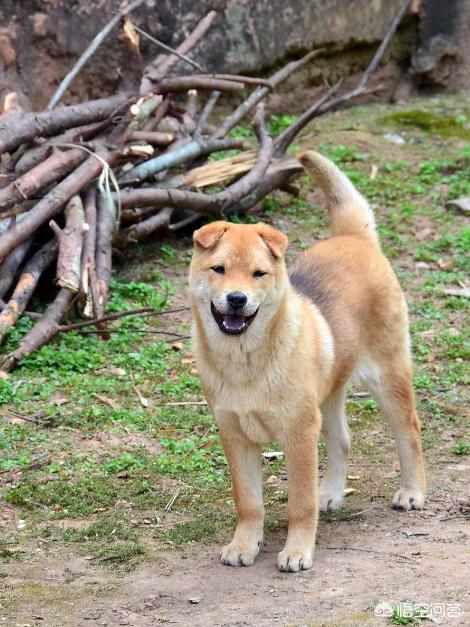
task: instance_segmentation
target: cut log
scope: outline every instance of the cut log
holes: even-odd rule
[[[51,227],[55,233],[59,244],[59,248],[56,279],[58,285],[75,293],[79,291],[81,275],[81,259],[84,234],[88,227],[85,222],[83,204],[79,195],[74,195],[67,204],[65,210],[65,225],[64,229],[60,229],[58,225],[53,221],[49,222]]]

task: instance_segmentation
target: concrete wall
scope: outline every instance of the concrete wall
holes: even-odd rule
[[[236,72],[262,73],[289,57],[294,57],[314,47],[327,47],[327,57],[323,64],[323,71],[334,65],[334,54],[341,55],[341,72],[355,71],[366,63],[373,49],[381,39],[389,21],[403,1],[401,0],[149,0],[133,14],[137,24],[169,44],[176,45],[208,10],[215,9],[219,14],[210,32],[194,52],[194,58],[211,71],[220,70]],[[112,16],[121,2],[114,0],[0,0],[0,97],[12,89],[20,91],[33,108],[43,107],[56,86],[94,36]],[[401,28],[391,54],[406,67],[413,54],[413,70],[420,81],[431,80],[455,87],[464,86],[468,78],[462,62],[460,38],[469,39],[461,29],[462,15],[470,13],[470,0],[425,0],[418,15],[408,15]],[[124,60],[116,29],[74,83],[67,96],[69,102],[102,95],[115,89]],[[156,55],[154,45],[143,42],[142,46],[145,57],[149,59]],[[439,76],[439,67],[444,62],[452,77]]]

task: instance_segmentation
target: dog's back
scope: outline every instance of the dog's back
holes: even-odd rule
[[[373,354],[377,343],[382,346],[386,340],[383,336],[393,325],[393,337],[407,335],[406,306],[402,292],[391,266],[380,250],[373,211],[345,175],[330,161],[318,153],[310,151],[303,154],[300,159],[305,168],[322,190],[326,198],[332,231],[332,237],[316,244],[298,256],[289,274],[292,285],[297,292],[309,298],[319,309],[330,325],[335,342],[337,385],[342,385],[364,353]]]

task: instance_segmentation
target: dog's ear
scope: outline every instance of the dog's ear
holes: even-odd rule
[[[261,223],[257,225],[257,232],[263,240],[273,256],[276,258],[281,258],[287,249],[288,243],[288,237],[283,233],[266,224]]]
[[[229,224],[223,221],[217,221],[206,225],[197,230],[193,234],[193,240],[196,246],[198,246],[204,249],[209,249],[215,246],[226,231],[227,231]]]

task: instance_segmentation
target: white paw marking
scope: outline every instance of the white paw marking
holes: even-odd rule
[[[306,570],[311,568],[313,564],[313,560],[312,551],[299,548],[297,549],[287,549],[287,548],[279,553],[277,561],[278,569],[283,572],[298,572],[302,570]]]
[[[424,508],[425,496],[422,491],[417,488],[400,488],[395,494],[393,500],[393,506],[396,508],[403,509],[408,511],[413,509],[420,510]]]
[[[249,566],[253,564],[255,559],[259,552],[261,543],[260,542],[253,546],[245,545],[239,543],[233,542],[222,548],[220,559],[223,564],[231,566]]]

